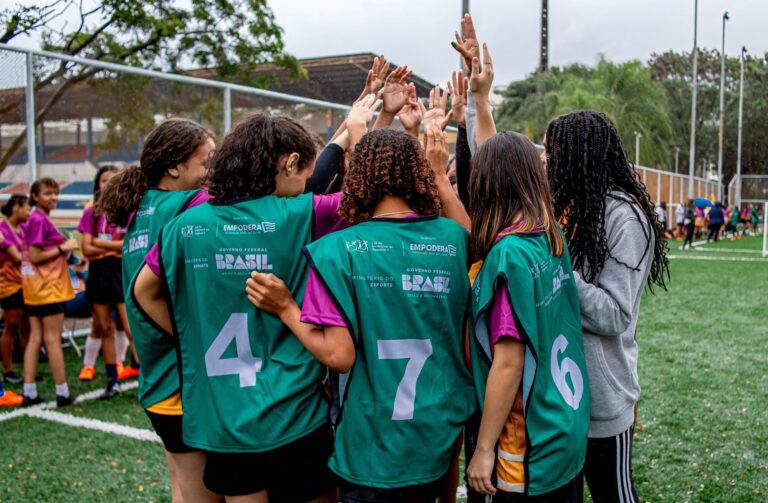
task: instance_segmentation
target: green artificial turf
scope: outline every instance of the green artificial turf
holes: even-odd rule
[[[740,253],[732,250],[760,251],[762,237],[746,237],[740,241],[724,241],[681,252],[672,244],[672,255],[704,255],[724,259],[715,261],[672,259],[669,291],[644,295],[637,335],[640,348],[639,368],[642,390],[634,449],[634,471],[637,491],[642,502],[768,502],[768,305],[768,261],[731,261],[735,257],[760,257],[759,253]],[[159,444],[55,423],[36,418],[20,417],[0,422],[4,450],[0,460],[0,502],[62,501],[171,501],[162,448]],[[110,402],[89,401],[58,412],[150,430],[149,422],[136,401],[135,389]],[[80,364],[71,349],[65,351],[70,386],[76,394],[105,386],[102,363],[97,364],[98,378],[89,384],[77,381]],[[53,387],[46,363],[41,365],[40,393],[53,399]],[[8,386],[19,392],[20,386]]]

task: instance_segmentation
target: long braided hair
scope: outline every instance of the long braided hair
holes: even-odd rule
[[[606,259],[611,258],[635,272],[650,251],[654,254],[647,285],[651,293],[655,284],[666,290],[666,281],[669,276],[666,240],[650,197],[632,164],[628,160],[616,128],[604,114],[592,111],[577,111],[556,118],[548,126],[545,138],[546,163],[555,214],[563,226],[574,270],[581,271],[586,282],[593,282],[604,266]],[[625,201],[610,191],[619,191],[628,195],[631,208],[641,222],[650,222],[650,229],[643,228],[646,235],[645,252],[639,264],[627,264],[610,255],[604,226],[606,197]]]

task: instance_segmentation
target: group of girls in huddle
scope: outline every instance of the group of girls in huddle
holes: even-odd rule
[[[513,132],[496,133],[488,100],[494,67],[486,47],[482,59],[471,19],[466,16],[455,46],[465,59],[465,102],[454,100],[454,116],[467,116],[461,131],[472,152],[471,162],[455,166],[467,200],[459,200],[448,178],[447,118],[438,95],[424,112],[403,67],[386,76],[387,66],[378,59],[361,97],[330,144],[319,155],[311,134],[293,118],[252,115],[233,128],[216,146],[211,133],[191,120],[169,119],[147,136],[139,165],[116,173],[102,189],[94,212],[124,229],[122,272],[124,297],[104,297],[93,309],[105,321],[114,307],[126,316],[140,362],[139,400],[165,447],[174,501],[287,502],[422,502],[455,500],[458,461],[463,436],[471,501],[581,501],[583,473],[595,501],[634,501],[629,454],[638,394],[635,333],[640,295],[646,284],[663,286],[666,263],[656,215],[610,121],[600,113],[580,111],[555,119],[548,128],[542,157],[528,138]],[[71,245],[51,237],[33,242],[38,258],[61,260]],[[89,240],[96,256],[119,251],[100,231]],[[307,187],[320,193],[343,171],[341,193],[307,194]],[[41,333],[40,310],[33,312],[32,338]],[[405,132],[387,127],[397,115]],[[48,208],[39,187],[35,205]],[[369,125],[383,100],[382,114]],[[115,264],[102,263],[112,276]],[[425,143],[417,140],[421,122]]]

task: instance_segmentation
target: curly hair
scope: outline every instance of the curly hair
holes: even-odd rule
[[[97,202],[95,210],[100,213],[104,213],[110,223],[126,226],[131,215],[138,207],[146,191],[158,185],[168,169],[187,161],[204,142],[213,137],[212,133],[201,125],[188,119],[174,118],[165,120],[153,129],[146,138],[141,154],[139,165],[132,165],[120,171],[107,184]]]
[[[469,195],[473,253],[477,258],[484,259],[501,231],[513,224],[519,218],[522,225],[511,233],[526,233],[538,228],[542,229],[548,240],[552,256],[563,256],[565,246],[562,234],[553,213],[548,183],[541,161],[534,145],[528,138],[520,134],[508,131],[496,134],[481,145],[472,158],[472,168],[469,181]]]
[[[280,157],[293,153],[299,153],[298,170],[303,170],[313,164],[316,154],[316,145],[312,136],[300,123],[288,117],[272,117],[262,114],[254,114],[235,126],[225,137],[210,160],[206,185],[214,203],[222,203],[246,197],[256,197],[270,194],[275,191]]]
[[[616,128],[604,114],[592,111],[577,111],[556,118],[548,126],[545,138],[548,177],[552,192],[555,215],[562,221],[574,269],[582,272],[586,281],[593,282],[609,257],[632,270],[638,270],[640,264],[626,264],[611,256],[608,247],[604,223],[606,198],[613,196],[610,191],[620,191],[629,195],[637,204],[630,205],[641,222],[641,212],[651,224],[652,235],[646,235],[646,254],[653,240],[653,260],[647,285],[652,293],[654,284],[666,290],[666,280],[669,276],[666,240],[650,197],[632,164],[628,160]]]
[[[371,218],[376,206],[383,197],[389,195],[403,199],[414,212],[423,215],[440,214],[441,204],[434,175],[423,150],[417,139],[407,133],[390,129],[381,129],[366,133],[356,147],[344,179],[342,189],[344,196],[341,206],[340,214],[347,222],[356,223]]]

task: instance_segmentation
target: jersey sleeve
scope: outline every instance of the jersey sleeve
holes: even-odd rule
[[[335,326],[349,328],[334,304],[330,296],[316,274],[314,270],[310,269],[308,280],[301,312],[300,322],[323,326]]]
[[[314,233],[314,239],[316,240],[328,234],[348,227],[349,223],[344,220],[339,214],[343,193],[340,192],[328,195],[313,195],[313,208],[315,224]]]
[[[93,206],[89,206],[91,207],[86,208],[76,230],[85,235],[85,234],[94,235],[94,229]]]
[[[34,219],[30,218],[27,223],[25,229],[25,239],[27,246],[37,246],[42,248],[46,241],[46,229],[44,225],[45,221],[42,219]]]
[[[523,342],[514,319],[513,309],[511,305],[507,291],[507,286],[503,283],[499,283],[494,290],[493,298],[487,319],[489,336],[491,347],[495,346],[501,338],[506,337],[519,342]]]

